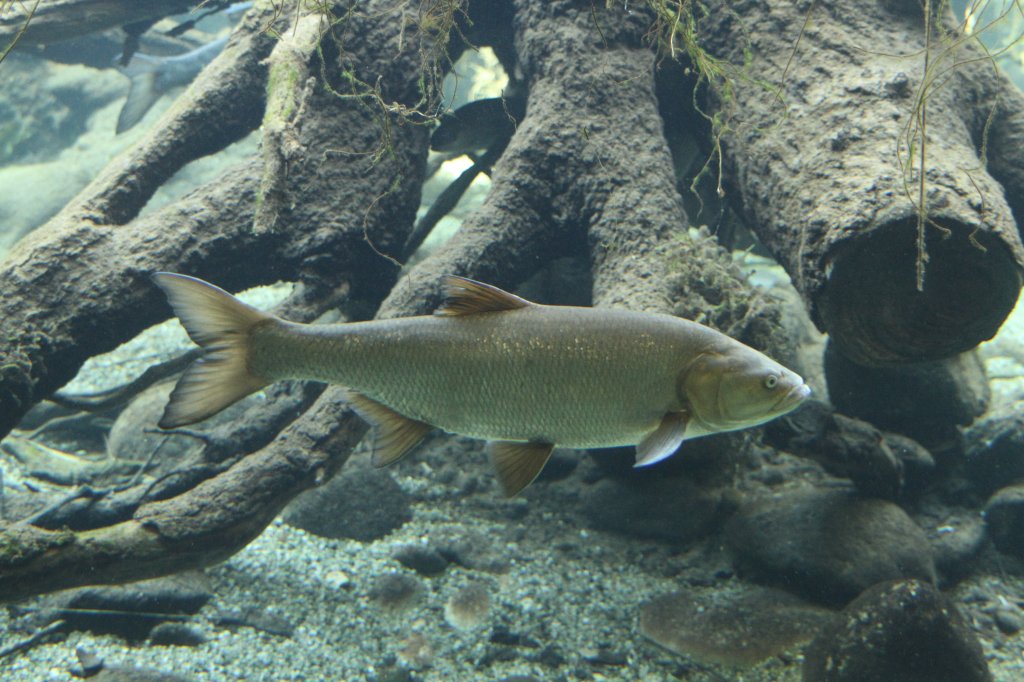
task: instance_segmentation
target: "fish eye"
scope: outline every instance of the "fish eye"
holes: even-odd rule
[[[773,374],[769,374],[764,378],[763,383],[764,387],[769,390],[773,389],[777,386],[778,382],[778,376]]]

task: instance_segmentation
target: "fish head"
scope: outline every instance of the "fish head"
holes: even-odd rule
[[[738,343],[724,351],[703,353],[694,360],[680,378],[681,397],[703,433],[736,430],[761,424],[791,411],[803,402],[810,394],[810,389],[799,375],[752,348]]]

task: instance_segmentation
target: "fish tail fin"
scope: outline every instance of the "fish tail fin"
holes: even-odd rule
[[[163,428],[179,427],[206,419],[247,395],[267,385],[269,381],[253,373],[249,368],[250,332],[258,323],[277,319],[272,316],[247,305],[225,291],[202,280],[178,274],[159,272],[152,276],[153,281],[164,291],[170,304],[192,340],[204,349],[204,355],[189,366],[172,392],[159,426]]]
[[[126,100],[119,114],[116,129],[116,134],[122,133],[136,125],[156,102],[164,92],[159,87],[158,75],[163,63],[160,59],[139,53],[135,53],[127,66],[119,67],[120,71],[130,78],[130,86]]]

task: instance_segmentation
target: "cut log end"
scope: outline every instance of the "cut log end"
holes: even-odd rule
[[[892,223],[865,236],[847,241],[832,257],[829,277],[813,304],[818,321],[844,355],[860,365],[887,366],[943,359],[966,351],[994,336],[1017,301],[1024,274],[1011,249],[994,234],[957,221],[944,221],[937,217],[935,221],[951,231],[946,236],[933,226],[927,227],[924,284],[922,291],[917,290],[916,224],[913,218]]]

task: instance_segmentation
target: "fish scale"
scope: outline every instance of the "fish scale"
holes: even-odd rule
[[[454,433],[494,440],[539,440],[577,448],[632,444],[656,427],[665,412],[683,407],[676,389],[677,377],[694,354],[693,324],[673,317],[614,310],[535,306],[463,317],[430,316],[325,326],[266,325],[254,333],[251,370],[266,379],[309,378],[340,384],[386,404],[402,414]],[[705,345],[714,348],[709,334]]]

